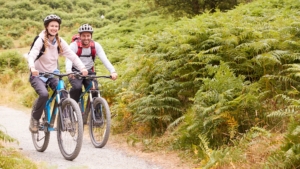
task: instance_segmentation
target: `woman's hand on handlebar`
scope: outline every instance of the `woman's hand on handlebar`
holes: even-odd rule
[[[32,67],[31,70],[32,76],[39,76],[39,71]]]

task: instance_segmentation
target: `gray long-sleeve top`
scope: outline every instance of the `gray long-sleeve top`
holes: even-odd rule
[[[96,55],[99,58],[110,73],[116,72],[114,67],[108,59],[102,47],[98,42],[94,42],[95,44]],[[90,69],[94,66],[94,62],[92,58],[93,57],[80,57],[80,59],[88,70]],[[73,66],[77,69],[78,69],[75,64],[74,66],[71,60],[67,59],[66,60],[66,72],[72,72],[72,66]],[[91,47],[85,48],[83,46],[81,55],[90,55],[91,53]],[[70,45],[71,50],[77,53],[78,49],[78,46],[76,42],[77,41],[73,42]]]

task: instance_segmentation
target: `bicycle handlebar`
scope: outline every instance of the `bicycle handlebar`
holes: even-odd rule
[[[53,75],[58,77],[62,77],[71,75],[72,74],[76,74],[74,72],[68,73],[57,73],[45,72],[41,73],[43,72],[39,72],[39,76],[42,76],[48,78],[52,76]]]
[[[91,79],[98,78],[111,78],[109,79],[113,78],[109,75],[104,75],[100,76],[94,75],[89,75],[83,76],[82,73],[76,72],[74,73],[73,71],[74,77],[79,78]]]

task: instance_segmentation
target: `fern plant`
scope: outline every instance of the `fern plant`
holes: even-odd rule
[[[235,111],[233,107],[234,101],[242,90],[243,88],[243,77],[235,77],[228,67],[225,63],[221,63],[220,67],[211,67],[210,69],[214,70],[214,75],[212,79],[207,78],[203,79],[203,85],[197,93],[194,102],[193,111],[191,115],[192,117],[189,121],[183,120],[184,125],[180,126],[182,130],[187,129],[181,137],[178,143],[182,142],[184,140],[189,142],[185,142],[186,145],[191,144],[198,145],[200,140],[195,137],[194,135],[205,134],[209,141],[209,145],[213,147],[217,146],[234,138],[238,132],[238,128],[240,124],[238,122],[239,117],[237,111]],[[191,139],[186,139],[187,136]],[[180,129],[179,132],[182,132]]]
[[[277,167],[278,165],[278,161],[280,161],[281,168],[299,168],[300,164],[300,124],[298,120],[297,121],[299,115],[298,115],[294,117],[293,116],[290,118],[290,122],[288,126],[288,129],[285,135],[284,141],[280,149],[272,153],[270,157],[269,156],[269,163],[265,166],[272,167]]]

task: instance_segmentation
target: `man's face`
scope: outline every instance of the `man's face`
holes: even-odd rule
[[[80,38],[83,46],[89,46],[92,36],[91,33],[87,32],[84,32],[80,34]]]

